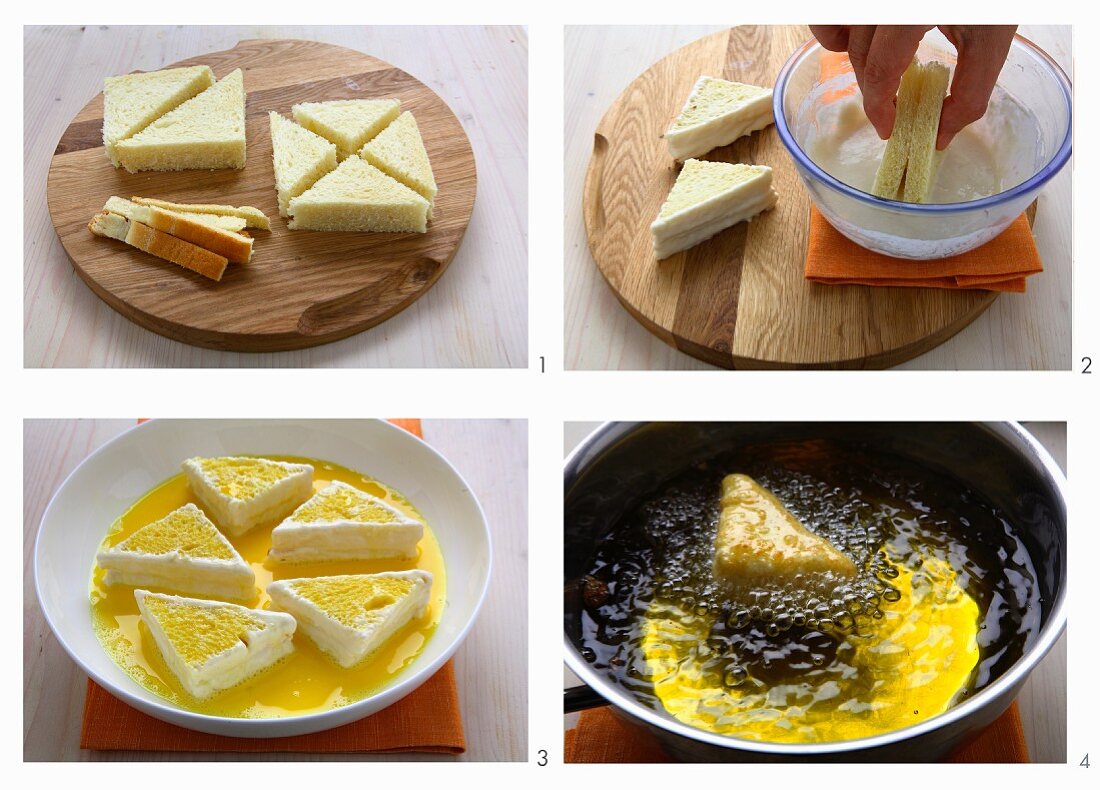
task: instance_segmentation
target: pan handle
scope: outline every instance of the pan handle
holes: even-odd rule
[[[607,705],[608,701],[588,686],[582,685],[564,689],[564,713],[569,714],[596,707]]]

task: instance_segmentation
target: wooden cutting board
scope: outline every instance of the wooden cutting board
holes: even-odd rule
[[[960,331],[994,302],[995,292],[815,285],[803,279],[811,202],[773,126],[709,153],[705,159],[771,165],[775,187],[780,197],[776,208],[748,223],[741,223],[685,253],[656,262],[649,229],[678,174],[662,137],[701,74],[764,86],[772,86],[788,57],[812,36],[806,26],[753,27],[745,26],[709,35],[673,52],[635,79],[610,107],[598,126],[584,189],[584,214],[590,250],[602,274],[624,306],[645,327],[669,344],[708,363],[728,368],[845,368],[888,367],[922,354]]]
[[[406,72],[361,52],[329,44],[297,40],[248,40],[227,51],[202,55],[171,66],[209,64],[219,79],[238,67],[243,69],[247,101],[247,166],[242,170],[127,173],[110,165],[102,146],[102,93],[91,100],[75,117],[58,144],[48,174],[47,199],[55,229],[79,276],[111,307],[143,327],[190,344],[224,350],[262,352],[304,348],[344,338],[375,325],[404,309],[432,286],[453,258],[470,220],[476,192],[476,168],[471,145],[457,117],[436,93]],[[289,232],[277,209],[268,114],[272,109],[292,119],[291,105],[306,101],[395,97],[415,116],[429,154],[439,190],[427,234]],[[271,232],[256,230],[253,261],[246,265],[229,264],[221,282],[215,282],[115,241],[93,236],[85,226],[110,195],[154,197],[179,202],[221,203],[257,206],[271,218]]]

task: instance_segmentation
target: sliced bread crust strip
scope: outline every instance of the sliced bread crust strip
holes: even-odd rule
[[[118,214],[103,212],[94,216],[88,227],[93,234],[120,240],[143,251],[198,273],[216,281],[220,280],[228,263],[228,259],[183,240]]]
[[[133,196],[130,200],[139,204],[159,207],[164,209],[181,213],[193,213],[240,217],[245,220],[247,227],[270,230],[270,221],[264,213],[255,207],[248,206],[236,207],[228,205],[210,204],[182,204],[163,200]]]
[[[253,239],[249,236],[217,227],[203,221],[194,219],[183,214],[153,206],[140,205],[116,196],[111,196],[102,210],[117,214],[197,245],[236,263],[249,263],[252,253]]]

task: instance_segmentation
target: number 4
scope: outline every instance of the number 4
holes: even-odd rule
[[[1081,761],[1079,765],[1086,768],[1090,767],[1089,759],[1089,755],[1086,753]]]

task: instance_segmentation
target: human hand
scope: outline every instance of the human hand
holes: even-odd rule
[[[934,26],[904,25],[900,26],[864,25],[860,26],[811,26],[811,30],[822,46],[831,51],[847,51],[863,96],[865,112],[881,138],[888,139],[893,129],[896,112],[895,99],[902,75],[909,65],[924,34]],[[945,25],[938,27],[957,49],[958,58],[952,79],[950,94],[944,101],[937,138],[937,149],[943,150],[961,129],[984,115],[997,78],[1006,59],[1017,26]]]

